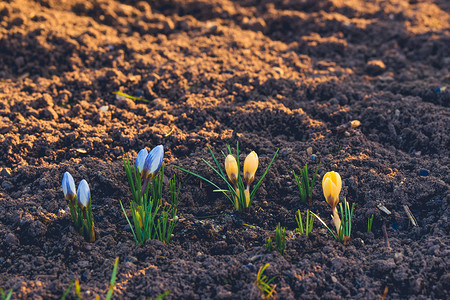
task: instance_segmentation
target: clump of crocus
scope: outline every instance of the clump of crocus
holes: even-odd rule
[[[237,195],[233,197],[235,201],[234,202],[235,207],[237,210],[241,206],[245,208],[249,208],[250,200],[250,185],[254,180],[256,171],[258,167],[259,161],[258,157],[256,152],[252,151],[246,158],[244,161],[244,175],[243,179],[245,184],[244,195],[245,203],[240,203],[241,195],[241,191],[238,186],[239,173],[239,169],[238,164],[234,156],[231,154],[228,155],[225,160],[225,168],[229,181],[233,184],[236,194]]]
[[[163,242],[169,242],[178,219],[176,215],[180,188],[180,185],[175,183],[175,177],[169,181],[170,193],[170,203],[163,203],[162,199],[164,171],[164,165],[163,161],[164,153],[164,149],[162,145],[158,145],[148,152],[145,148],[139,151],[135,161],[134,166],[132,166],[127,155],[123,159],[124,166],[129,183],[132,195],[132,200],[130,203],[131,214],[133,223],[130,221],[121,202],[120,203],[124,214],[129,224],[136,242],[143,243],[150,239],[157,239]]]
[[[210,148],[208,147],[211,155],[215,163],[217,168],[205,160],[202,160],[226,183],[227,188],[223,189],[211,181],[191,171],[178,167],[179,169],[195,176],[214,186],[217,191],[224,193],[236,209],[240,211],[249,211],[255,195],[267,173],[274,161],[279,150],[276,151],[269,164],[261,177],[252,190],[250,192],[250,185],[254,182],[256,173],[259,163],[258,155],[253,151],[247,156],[244,162],[243,177],[240,173],[239,160],[239,145],[237,142],[236,153],[236,158],[232,153],[231,148],[228,144],[227,146],[229,154],[225,156],[224,171]]]
[[[91,203],[91,195],[89,187],[87,181],[83,179],[79,184],[77,189],[75,192],[75,183],[73,178],[69,172],[65,172],[63,176],[62,185],[63,190],[65,198],[68,202],[68,204],[72,219],[77,230],[82,234],[91,242],[95,241],[95,237],[94,226]]]
[[[332,220],[335,226],[337,235],[335,235],[332,231],[321,218],[314,214],[313,214],[328,230],[334,237],[340,241],[345,244],[350,240],[351,232],[351,226],[354,208],[354,204],[353,202],[351,210],[349,204],[344,198],[344,207],[339,201],[339,196],[342,186],[342,181],[340,175],[336,172],[332,171],[325,174],[322,181],[322,184],[324,196],[327,202],[330,206],[332,210]],[[339,204],[340,215],[338,212],[337,206]]]

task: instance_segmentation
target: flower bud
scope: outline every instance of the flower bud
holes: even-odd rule
[[[238,167],[237,162],[234,156],[230,154],[230,155],[227,156],[225,160],[225,169],[228,177],[231,183],[232,182],[235,186],[238,176]]]
[[[91,196],[90,190],[87,181],[83,179],[79,184],[78,187],[77,194],[77,198],[78,202],[82,208],[87,208],[90,202]]]
[[[62,183],[62,187],[65,198],[68,201],[72,201],[76,196],[76,190],[75,183],[73,178],[69,172],[65,172],[63,176]]]
[[[143,219],[140,214],[139,211],[141,209],[141,205],[140,207],[139,205],[135,211],[136,214],[138,218],[139,222],[141,228],[143,228]],[[145,217],[145,213],[144,211],[144,215]]]
[[[325,174],[322,181],[322,184],[324,196],[327,202],[331,207],[333,211],[334,211],[339,201],[339,195],[342,187],[342,183],[340,175],[336,172],[332,171]]]
[[[254,181],[254,177],[257,169],[258,167],[258,157],[256,153],[257,152],[252,151],[246,158],[244,162],[244,180],[248,186]]]
[[[135,166],[136,170],[141,174],[142,177],[142,173],[145,161],[148,155],[148,153],[147,149],[143,148],[145,149],[140,150],[136,158],[135,162]]]
[[[145,160],[144,166],[142,172],[142,176],[146,178],[153,178],[159,170],[161,168],[163,160],[164,153],[164,149],[162,145],[157,145],[159,146],[154,147],[147,156]]]

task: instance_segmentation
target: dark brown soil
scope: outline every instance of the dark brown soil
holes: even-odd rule
[[[165,299],[261,299],[261,294],[253,283],[258,269],[268,262],[267,276],[275,277],[277,299],[381,299],[449,299],[450,101],[450,6],[447,0],[322,0],[247,0],[95,1],[73,0],[7,0],[0,3],[0,287],[13,290],[13,299],[59,299],[72,279],[80,279],[83,296],[105,295],[115,256],[120,258],[115,299],[155,297],[167,289],[173,292]],[[151,148],[159,143],[165,146],[168,177],[174,174],[183,182],[179,208],[180,222],[169,245],[153,240],[142,246],[134,242],[118,204],[131,198],[120,158],[126,153],[134,155],[143,147]],[[306,237],[293,233],[295,226],[294,211],[308,207],[301,203],[291,172],[308,162],[314,168],[321,161],[320,176],[331,170],[340,172],[344,185],[341,196],[356,204],[352,241],[345,247],[335,240],[316,222],[313,235]],[[235,213],[227,199],[197,179],[173,168],[178,165],[220,182],[200,159],[209,159],[207,145],[219,152],[238,140],[243,154],[255,150],[260,157],[259,177],[276,149],[281,151],[257,196],[251,214]],[[64,171],[69,171],[77,182],[86,178],[91,188],[98,240],[89,244],[75,232],[60,185]],[[289,230],[286,254],[264,252],[264,239],[272,234],[278,221]],[[328,221],[330,212],[317,185],[311,209]],[[151,100],[147,103],[115,98],[114,90]],[[415,227],[407,220],[404,205],[408,206],[419,224]],[[367,218],[374,214],[373,233],[366,233]],[[385,243],[382,225],[386,225],[390,248]],[[376,207],[382,204],[393,213],[389,216]],[[360,120],[361,126],[352,129],[351,120]],[[316,160],[306,150],[311,147]]]

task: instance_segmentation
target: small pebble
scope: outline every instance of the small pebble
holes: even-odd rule
[[[126,263],[127,262],[135,263],[139,260],[137,258],[132,256],[129,256],[125,258]]]
[[[108,111],[109,107],[110,106],[102,106],[98,109],[101,109],[99,110],[105,112]]]
[[[255,265],[251,264],[247,264],[247,265],[242,266],[242,269],[247,269],[251,272],[256,272],[256,268]]]
[[[310,156],[311,156],[313,151],[312,147],[308,147],[306,151],[309,157]]]
[[[397,108],[395,111],[395,116],[398,117],[400,116],[400,112]]]
[[[366,73],[367,73],[372,76],[380,75],[381,74],[385,71],[386,67],[382,60],[372,60],[368,62],[366,66]]]
[[[429,175],[429,171],[425,169],[421,169],[419,172],[419,175],[425,177]]]
[[[356,128],[360,126],[361,124],[362,123],[358,120],[354,120],[352,121],[351,122],[351,126],[352,128]]]

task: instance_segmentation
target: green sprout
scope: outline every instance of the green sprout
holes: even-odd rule
[[[265,299],[274,299],[276,285],[271,284],[275,277],[272,277],[270,280],[266,275],[262,275],[266,269],[271,264],[267,263],[267,264],[261,267],[258,272],[257,275],[256,279],[254,283],[258,288],[263,295]]]
[[[1,287],[0,289],[0,299],[3,300],[10,300],[12,296],[13,289],[10,289],[8,293],[6,295],[3,289]]]
[[[300,170],[300,176],[296,176],[298,175],[293,170],[293,174],[300,192],[301,198],[301,200],[304,204],[306,201],[306,199],[308,199],[308,203],[310,207],[312,204],[312,195],[314,186],[317,176],[321,164],[320,162],[317,168],[312,179],[311,185],[310,182],[308,168],[308,164],[305,164],[304,168]]]
[[[295,214],[295,218],[297,222],[298,228],[296,228],[296,231],[300,233],[301,235],[305,235],[307,236],[312,232],[314,219],[314,214],[310,213],[310,212],[309,208],[306,213],[306,219],[305,224],[306,226],[304,228],[300,210],[298,210],[296,216]]]
[[[124,167],[130,186],[132,197],[132,201],[130,201],[131,219],[128,217],[121,201],[120,203],[122,210],[131,229],[135,241],[142,244],[151,239],[157,239],[165,243],[169,243],[175,227],[178,221],[177,210],[179,196],[181,184],[176,183],[175,176],[169,181],[170,199],[170,203],[163,203],[163,182],[165,165],[162,161],[163,157],[163,149],[161,145],[156,147],[148,154],[145,148],[139,152],[134,166],[132,166],[127,155],[123,158]]]
[[[275,153],[272,159],[259,180],[250,193],[250,186],[253,182],[255,178],[255,174],[258,167],[259,160],[257,154],[253,151],[245,158],[243,171],[244,175],[242,177],[240,172],[239,151],[239,143],[237,143],[236,150],[236,159],[232,154],[231,148],[228,144],[227,146],[229,154],[225,155],[222,151],[222,153],[225,158],[225,173],[223,170],[210,147],[208,148],[216,166],[216,167],[204,159],[203,160],[207,166],[211,168],[226,184],[226,189],[221,188],[211,181],[193,172],[177,166],[177,168],[189,174],[193,175],[210,184],[217,189],[213,192],[221,192],[228,198],[235,208],[235,210],[249,212],[255,195],[261,185],[263,180],[267,174],[278,153],[279,148]]]
[[[284,227],[281,227],[280,223],[278,223],[278,224],[275,231],[275,242],[277,250],[279,251],[281,255],[284,255],[284,253],[286,245],[286,231]]]
[[[368,223],[367,232],[371,232],[372,230],[372,225],[374,216],[372,213],[371,217],[368,218]]]
[[[116,91],[112,93],[116,95],[116,97],[123,97],[137,101],[145,102],[146,103],[150,103],[150,100],[144,98],[132,96],[119,91]]]
[[[163,299],[171,293],[171,290],[168,290],[164,292],[155,298],[153,299],[156,300],[161,300]]]
[[[269,237],[265,239],[265,248],[267,252],[272,251],[273,247],[273,243],[271,237]]]
[[[83,179],[79,184],[77,190],[75,190],[75,183],[73,178],[69,172],[65,172],[62,181],[62,186],[65,198],[67,200],[71,216],[74,223],[75,227],[87,240],[91,242],[95,241],[95,235],[91,201],[91,195],[89,186],[86,180]]]
[[[340,220],[339,231],[335,234],[326,224],[320,217],[315,214],[311,212],[326,228],[332,235],[336,240],[338,240],[345,245],[349,242],[351,237],[352,221],[354,209],[355,204],[353,202],[351,209],[348,203],[344,197],[344,206],[342,206],[342,203],[339,203],[340,213]]]
[[[113,268],[113,272],[112,272],[108,291],[105,297],[105,300],[111,300],[112,298],[113,293],[117,275],[118,269],[119,258],[117,257],[115,260]],[[78,300],[82,300],[81,292],[81,288],[79,282],[79,280],[72,280],[60,299],[65,300],[66,298],[69,294],[72,289],[72,288],[75,283],[75,291],[76,299]],[[100,300],[100,298],[97,294],[95,298],[96,300]]]

